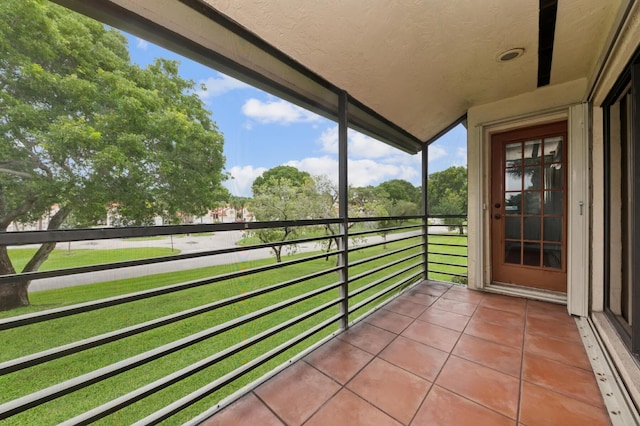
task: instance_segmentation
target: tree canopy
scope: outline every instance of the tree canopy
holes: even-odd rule
[[[255,179],[252,185],[252,189],[254,196],[259,194],[264,187],[269,183],[277,182],[283,179],[288,180],[291,185],[298,187],[303,186],[312,176],[307,172],[301,171],[292,166],[281,165],[269,169]]]
[[[400,201],[404,201],[417,204],[419,207],[421,204],[420,200],[421,196],[421,189],[416,187],[408,181],[401,179],[393,179],[388,181],[383,182],[378,185],[378,188],[384,191],[388,194],[388,198],[394,202]]]
[[[7,0],[0,3],[0,106],[0,231],[5,231],[11,222],[35,221],[57,205],[48,229],[58,228],[72,212],[76,223],[90,224],[105,218],[107,208],[113,209],[123,224],[143,224],[160,215],[168,222],[178,219],[179,214],[202,214],[218,200],[229,198],[221,183],[226,177],[224,173],[223,138],[196,91],[196,84],[179,76],[179,62],[159,58],[145,69],[130,62],[126,38],[118,31],[56,5],[33,0]],[[27,303],[25,283],[19,283],[19,295],[6,284],[0,290],[0,310]],[[22,272],[34,271],[44,262],[55,244],[44,244]],[[11,274],[15,272],[4,246],[0,246],[0,274]]]
[[[466,215],[468,202],[467,191],[467,168],[460,166],[454,166],[442,171],[429,175],[428,188],[428,205],[430,214],[451,215]],[[454,218],[446,218],[445,223],[451,227],[458,226],[461,234],[463,231],[463,225],[464,219]]]

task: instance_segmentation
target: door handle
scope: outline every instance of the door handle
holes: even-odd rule
[[[501,219],[501,214],[497,213],[495,215],[494,213],[494,218],[497,219]]]

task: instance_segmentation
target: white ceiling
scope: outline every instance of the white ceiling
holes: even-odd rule
[[[423,141],[427,140],[464,114],[470,106],[483,104],[535,90],[537,86],[538,40],[538,0],[408,0],[400,1],[378,0],[204,0],[210,5],[309,69],[344,90],[369,107]],[[558,84],[590,76],[598,60],[622,0],[559,0],[552,67],[551,84]],[[511,62],[502,64],[496,60],[497,54],[512,48],[525,48],[525,55]]]

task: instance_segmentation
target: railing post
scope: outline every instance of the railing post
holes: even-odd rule
[[[340,288],[340,297],[343,299],[340,305],[341,313],[340,328],[344,330],[348,328],[349,319],[348,274],[348,245],[349,241],[348,228],[348,119],[348,94],[344,91],[339,94],[339,111],[338,122],[339,150],[338,154],[339,168],[339,180],[338,184],[339,200],[339,217],[343,220],[340,224],[340,245],[339,249],[343,252],[339,255],[341,269],[340,270],[340,280],[342,284]]]
[[[425,144],[422,150],[422,213],[423,247],[423,263],[424,267],[423,272],[423,279],[428,281],[428,271],[429,267],[428,254],[428,235],[429,231],[428,222],[428,212],[429,208],[428,203],[428,162],[429,154],[428,156],[429,145]]]

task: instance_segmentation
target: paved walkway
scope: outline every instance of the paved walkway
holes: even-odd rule
[[[237,262],[263,259],[273,256],[271,249],[255,249],[255,250],[160,263],[74,275],[34,280],[29,287],[30,292],[75,286],[115,280],[131,278],[180,270],[186,270]],[[155,247],[173,248],[183,253],[190,253],[235,247],[238,241],[242,238],[241,231],[224,231],[205,236],[190,236],[170,237],[141,241],[122,239],[84,241],[58,244],[58,249],[97,249],[104,250],[128,248]],[[302,252],[316,251],[320,249],[317,243],[299,244],[297,251]],[[386,236],[389,241],[404,237],[410,233],[399,233]],[[367,237],[367,244],[382,241],[382,237],[376,235]],[[430,233],[442,233],[447,232],[447,227],[432,227]],[[109,262],[108,256],[105,256],[104,263]]]

